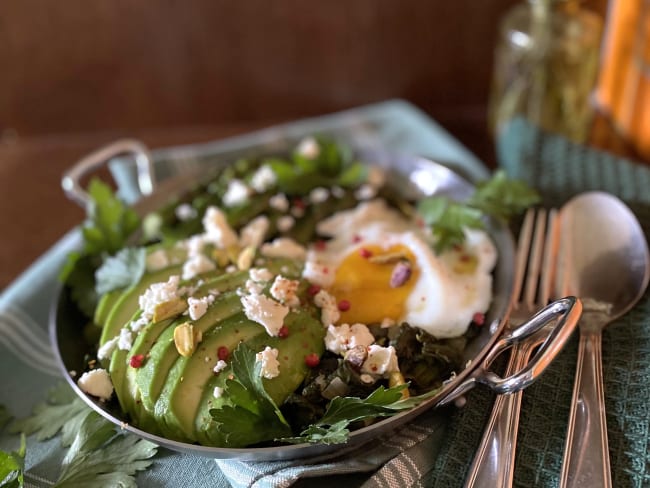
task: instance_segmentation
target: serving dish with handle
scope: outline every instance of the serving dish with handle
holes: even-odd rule
[[[432,407],[449,403],[479,383],[486,385],[497,393],[510,393],[524,388],[537,379],[570,335],[579,315],[574,298],[568,297],[553,303],[524,325],[511,332],[505,331],[513,282],[514,247],[512,237],[504,223],[489,220],[486,227],[500,254],[494,273],[493,302],[486,316],[486,323],[477,337],[470,342],[465,352],[465,368],[447,381],[437,394],[411,409],[352,432],[346,444],[303,444],[266,447],[236,448],[208,447],[180,442],[153,435],[128,424],[128,420],[113,404],[101,402],[81,392],[72,373],[83,371],[91,347],[80,333],[80,316],[64,287],[52,307],[50,321],[50,335],[58,361],[69,384],[86,403],[106,418],[126,430],[170,449],[217,458],[261,461],[299,459],[344,452],[396,429]],[[86,175],[121,156],[123,163],[134,168],[140,193],[145,196],[132,206],[141,216],[157,209],[172,197],[183,194],[216,169],[215,165],[183,173],[159,183],[155,181],[152,156],[142,143],[131,140],[122,140],[101,149],[84,158],[64,175],[62,185],[68,197],[85,206],[89,203],[81,182]],[[407,200],[432,195],[444,195],[460,201],[470,196],[474,188],[470,183],[441,164],[416,156],[394,154],[367,148],[354,148],[359,160],[381,167],[388,173],[388,179]],[[494,359],[505,350],[533,335],[549,322],[556,324],[540,349],[524,368],[502,378],[492,367]],[[275,152],[286,152],[290,145]],[[228,164],[225,159],[214,164]]]

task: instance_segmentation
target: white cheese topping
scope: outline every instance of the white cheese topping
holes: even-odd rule
[[[270,336],[277,336],[281,327],[283,326],[284,319],[289,312],[289,308],[264,295],[260,295],[254,294],[241,297],[241,302],[244,308],[245,315],[251,320],[262,325]]]
[[[281,303],[290,307],[296,307],[301,303],[296,293],[299,285],[299,282],[295,280],[291,280],[286,278],[281,275],[277,275],[271,287],[270,292],[272,297]]]
[[[202,273],[216,269],[216,264],[203,254],[197,254],[192,256],[183,264],[182,275],[183,280],[189,280]]]
[[[208,294],[207,296],[200,298],[189,297],[187,301],[188,305],[188,309],[189,315],[192,320],[197,320],[203,316],[206,312],[210,304],[214,303],[214,296]]]
[[[163,249],[159,249],[149,254],[146,258],[146,270],[149,272],[160,270],[170,265],[167,251]]]
[[[329,198],[330,192],[326,188],[322,187],[317,187],[312,190],[309,194],[309,201],[314,204],[324,203]]]
[[[266,164],[264,164],[252,175],[250,183],[251,186],[256,192],[261,193],[266,191],[274,186],[277,181],[277,176],[270,166]]]
[[[327,329],[325,340],[325,345],[328,350],[336,354],[343,355],[348,350],[360,345],[365,347],[369,346],[375,342],[374,336],[370,332],[368,328],[365,324],[356,323],[352,325],[347,324],[343,324],[339,326],[329,325]]]
[[[320,147],[318,143],[315,138],[311,137],[306,137],[299,143],[295,151],[302,156],[308,159],[315,159],[320,153]]]
[[[218,373],[225,369],[227,367],[227,363],[223,360],[218,360],[218,361],[214,367],[213,369],[214,373]]]
[[[84,373],[79,379],[77,383],[81,390],[91,395],[98,397],[101,401],[105,401],[109,399],[113,392],[113,386],[109,375],[105,369],[96,369]]]
[[[269,281],[273,278],[273,274],[266,268],[251,268],[249,271],[249,275],[251,280],[258,283],[264,283]]]
[[[237,235],[228,223],[225,214],[218,207],[210,206],[207,209],[202,221],[206,233],[204,239],[218,247],[223,249],[237,245],[239,240]]]
[[[289,208],[289,201],[285,194],[280,193],[273,196],[269,198],[269,206],[274,209],[280,212],[287,212]]]
[[[335,297],[331,295],[325,290],[320,290],[314,297],[314,302],[321,310],[321,321],[324,326],[327,327],[337,322],[340,317],[340,312],[337,305]]]
[[[216,386],[213,391],[213,396],[216,398],[220,398],[222,395],[224,390],[222,387]]]
[[[196,217],[197,213],[196,209],[191,206],[191,205],[187,203],[183,203],[175,208],[175,216],[181,221],[186,221]]]
[[[243,204],[247,202],[249,194],[249,189],[247,185],[238,179],[233,179],[229,181],[227,190],[223,197],[223,203],[228,207],[230,207]]]
[[[295,218],[289,215],[285,215],[278,218],[276,223],[277,227],[280,232],[286,232],[290,230],[295,224]]]
[[[106,359],[110,357],[117,346],[118,341],[120,337],[115,337],[109,340],[103,345],[99,349],[97,355],[98,359],[101,360]]]
[[[178,286],[181,278],[177,275],[171,275],[167,282],[155,283],[150,286],[139,298],[139,305],[142,310],[142,316],[149,320],[153,319],[154,310],[158,304],[169,301],[179,296],[179,291]]]
[[[240,236],[240,246],[245,247],[249,246],[257,248],[261,245],[264,240],[265,236],[270,224],[268,217],[264,215],[260,215],[249,222],[246,226],[241,229]]]
[[[131,330],[127,327],[125,327],[120,330],[120,334],[118,340],[118,348],[121,350],[130,350],[132,346],[133,334]]]
[[[368,348],[368,356],[361,368],[362,373],[377,375],[386,375],[390,373],[399,371],[397,355],[393,346],[385,347],[377,345],[370,345]]]
[[[270,243],[266,243],[261,246],[261,254],[267,257],[285,257],[291,259],[304,259],[306,255],[306,251],[304,247],[292,239],[284,237],[275,239]]]
[[[260,373],[262,377],[269,379],[276,378],[279,374],[279,362],[277,358],[279,350],[267,346],[264,350],[256,354],[256,362],[262,362],[261,372]]]

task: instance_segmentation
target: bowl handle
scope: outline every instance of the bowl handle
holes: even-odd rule
[[[153,192],[155,185],[155,179],[152,161],[148,148],[139,141],[131,139],[121,139],[103,147],[86,156],[80,160],[64,173],[61,183],[67,197],[86,209],[91,199],[80,183],[81,179],[89,173],[100,168],[114,158],[121,156],[133,156],[136,165],[138,186],[142,195],[149,195]]]
[[[554,301],[538,312],[525,323],[511,330],[499,338],[482,361],[463,382],[439,403],[439,405],[447,404],[469,390],[478,383],[485,384],[498,394],[513,393],[522,390],[534,382],[546,369],[561,350],[570,337],[577,325],[582,312],[582,303],[578,298],[571,296]],[[514,345],[527,341],[541,343],[531,360],[519,370],[504,378],[490,369],[495,358]]]

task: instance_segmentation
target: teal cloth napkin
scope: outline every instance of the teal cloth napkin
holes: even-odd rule
[[[428,413],[394,434],[358,451],[339,458],[317,459],[309,462],[241,463],[233,461],[219,461],[160,449],[153,466],[137,476],[140,486],[183,486],[188,488],[210,486],[287,486],[302,478],[310,477],[309,486],[332,483],[327,477],[338,475],[343,485],[377,487],[416,485],[429,474],[449,415],[445,411]],[[445,163],[472,180],[487,176],[487,171],[478,160],[443,129],[413,106],[398,100],[368,106],[328,116],[304,120],[213,143],[152,151],[159,180],[199,165],[205,165],[279,147],[313,133],[327,134],[350,142],[359,147],[383,147],[398,152],[419,154]],[[0,371],[4,372],[0,400],[15,416],[23,417],[38,403],[44,400],[47,389],[61,380],[47,336],[48,312],[57,291],[57,276],[68,252],[81,242],[77,230],[72,230],[6,289],[0,297]],[[29,438],[26,465],[27,486],[51,486],[56,478],[63,452],[57,438],[43,443]],[[115,161],[112,167],[121,192],[131,202],[139,197],[128,161]],[[0,450],[16,449],[18,439],[3,432],[0,438]]]

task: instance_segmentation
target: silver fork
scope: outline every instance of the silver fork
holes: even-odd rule
[[[535,313],[548,304],[550,298],[557,251],[557,238],[556,234],[557,210],[529,209],[525,216],[519,237],[516,257],[513,301],[511,305],[510,327],[515,328],[527,320]],[[471,466],[465,487],[510,487],[513,483],[514,464],[522,391],[516,393],[498,395],[480,445]],[[528,362],[534,349],[541,343],[541,339],[521,343],[513,347],[507,368],[506,375],[522,369]]]

